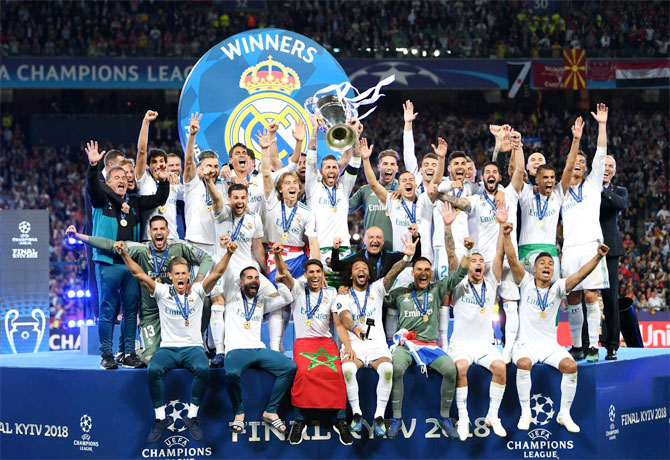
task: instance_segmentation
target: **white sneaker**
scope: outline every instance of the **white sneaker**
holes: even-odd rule
[[[486,425],[491,428],[496,435],[500,437],[506,437],[507,433],[501,423],[500,419],[491,417],[490,419],[487,415],[485,421]]]
[[[469,427],[470,423],[469,419],[467,418],[462,418],[464,419],[459,419],[457,423],[457,430],[459,437],[460,441],[466,441],[470,433]]]
[[[529,430],[531,422],[531,416],[529,415],[524,415],[522,414],[516,427],[520,430]]]
[[[560,425],[564,426],[568,431],[572,433],[576,433],[580,432],[580,428],[572,419],[569,413],[563,413],[559,412],[555,421]]]
[[[512,348],[511,346],[509,347],[504,347],[502,353],[502,358],[505,364],[507,364],[511,363],[512,359]]]

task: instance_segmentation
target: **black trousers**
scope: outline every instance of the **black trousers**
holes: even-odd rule
[[[618,303],[619,297],[619,282],[618,278],[619,256],[606,256],[606,261],[608,272],[610,288],[601,291],[603,302],[604,321],[603,330],[602,345],[606,348],[619,349],[620,325],[620,320]],[[588,345],[588,325],[586,319],[586,308],[584,300],[582,300],[584,319],[582,334],[583,343]]]

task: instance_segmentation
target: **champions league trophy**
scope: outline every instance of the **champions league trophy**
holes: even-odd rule
[[[367,90],[352,98],[345,96],[350,90],[359,93],[349,82],[328,86],[316,92],[313,97],[307,99],[304,105],[307,111],[322,118],[323,122],[322,129],[326,130],[326,143],[329,148],[338,152],[343,152],[352,147],[357,139],[357,134],[349,122],[353,119],[361,120],[374,111],[376,107],[372,108],[362,116],[358,116],[358,107],[362,105],[368,105],[377,101],[384,94],[380,94],[381,88],[395,81],[395,75],[391,75],[378,83],[375,87]],[[326,94],[332,92],[336,94]]]

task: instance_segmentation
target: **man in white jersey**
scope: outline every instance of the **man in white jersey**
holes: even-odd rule
[[[351,445],[353,441],[346,419],[346,390],[337,346],[332,339],[331,323],[335,328],[346,354],[353,354],[346,329],[339,320],[336,304],[337,291],[331,287],[326,287],[322,262],[317,259],[311,259],[305,262],[305,280],[294,280],[281,256],[281,244],[275,244],[273,248],[278,271],[277,278],[289,288],[294,299],[291,308],[294,320],[296,340],[293,349],[293,358],[297,368],[291,391],[291,401],[295,409],[295,421],[290,431],[289,442],[295,446],[302,441],[307,428],[307,409],[336,410],[336,421],[334,427],[342,444]]]
[[[138,151],[136,160],[135,177],[139,195],[153,195],[157,192],[158,172],[167,169],[168,155],[163,149],[153,149],[147,153],[148,135],[150,123],[156,119],[158,115],[156,111],[148,110],[144,117],[138,140]],[[178,238],[177,215],[177,200],[183,200],[183,186],[180,182],[179,175],[168,171],[168,179],[170,183],[170,193],[165,204],[154,209],[143,213],[143,224],[142,237],[143,241],[150,239],[148,232],[150,218],[159,214],[167,220],[170,233],[168,238]],[[147,172],[147,162],[149,167]]]
[[[399,174],[397,191],[400,195],[397,200],[385,187],[380,184],[375,175],[370,161],[373,145],[368,146],[367,139],[363,138],[361,142],[361,153],[365,174],[371,189],[377,196],[380,202],[385,204],[393,230],[393,250],[400,253],[404,248],[404,241],[408,233],[413,234],[418,233],[421,238],[421,255],[432,261],[431,229],[433,202],[437,195],[437,180],[429,186],[428,193],[418,195],[414,175],[407,170]],[[411,282],[411,270],[406,270],[398,280],[399,285]],[[446,155],[446,142],[443,146]]]
[[[290,388],[296,369],[295,364],[283,354],[266,348],[260,337],[262,320],[265,313],[280,309],[294,300],[284,284],[279,283],[278,288],[279,296],[264,295],[259,292],[260,282],[260,274],[256,268],[250,266],[238,273],[228,269],[223,277],[223,291],[226,302],[224,314],[225,318],[225,382],[235,416],[229,427],[233,433],[242,433],[245,428],[245,414],[242,396],[241,374],[248,368],[252,366],[266,371],[276,377],[270,400],[262,416],[263,421],[280,432],[287,434],[286,424],[279,418],[277,411],[281,399]]]
[[[224,272],[236,245],[232,242],[227,249],[227,253],[203,280],[191,286],[190,292],[186,292],[190,275],[190,268],[185,258],[177,257],[171,260],[168,267],[169,275],[172,285],[157,282],[144,271],[129,255],[123,242],[115,242],[114,249],[122,258],[131,273],[157,302],[161,326],[161,344],[149,363],[147,374],[150,394],[155,412],[155,419],[147,442],[156,442],[166,427],[172,422],[165,414],[166,402],[162,380],[165,373],[176,368],[187,368],[194,374],[191,402],[188,408],[188,415],[183,418],[184,423],[195,440],[202,441],[203,437],[197,413],[207,387],[209,372],[208,360],[204,351],[200,325],[203,311],[203,301]]]
[[[449,345],[449,353],[457,369],[456,396],[456,403],[459,415],[457,429],[460,441],[465,441],[470,433],[470,424],[467,406],[468,384],[467,375],[470,365],[476,363],[493,373],[489,391],[490,403],[485,422],[499,437],[505,437],[507,434],[498,416],[498,411],[504,394],[506,382],[506,367],[500,352],[493,344],[493,330],[492,323],[497,290],[501,281],[504,253],[503,232],[511,232],[513,227],[511,223],[499,223],[502,227],[498,236],[496,254],[490,271],[488,271],[482,255],[478,253],[472,254],[467,278],[462,280],[452,291],[454,318],[454,326]]]
[[[413,122],[419,114],[414,112],[413,103],[408,99],[403,105],[403,118],[404,122],[403,139],[403,161],[406,170],[412,173],[418,188],[417,194],[424,193],[428,188],[430,183],[437,180],[438,185],[442,175],[438,173],[441,161],[436,154],[430,152],[425,154],[422,159],[420,168],[419,168],[415,151],[415,145],[413,135]],[[421,244],[426,244],[426,240]]]
[[[501,178],[498,164],[491,161],[484,164],[483,171],[483,177],[484,189],[481,195],[472,195],[466,198],[460,198],[444,194],[440,194],[440,199],[447,201],[476,218],[477,226],[477,234],[472,236],[479,242],[477,251],[484,259],[487,271],[491,271],[493,262],[496,256],[496,244],[500,230],[497,218],[498,213],[502,213],[506,222],[516,222],[517,197],[523,186],[523,155],[520,132],[512,131],[512,156],[511,160],[515,167],[510,184],[500,193],[498,189]],[[505,333],[505,346],[503,352],[503,356],[506,363],[511,361],[512,348],[518,327],[517,301],[519,297],[518,289],[513,279],[508,264],[503,264],[502,279],[497,292],[503,298],[503,307],[506,316]],[[516,247],[516,235],[512,235],[512,241]],[[498,199],[501,194],[504,198],[504,204]]]
[[[191,114],[189,121],[189,133],[185,153],[184,183],[185,219],[187,224],[186,233],[186,240],[208,253],[211,257],[215,257],[217,240],[215,230],[212,202],[211,197],[204,181],[217,179],[219,168],[218,155],[210,150],[204,151],[199,154],[197,167],[194,159],[195,141],[196,135],[199,130],[199,123],[202,115]]]
[[[570,409],[576,392],[577,382],[577,365],[566,349],[557,343],[557,320],[561,299],[587,277],[597,266],[610,249],[604,244],[599,245],[595,256],[577,271],[566,279],[562,278],[552,283],[555,268],[553,256],[546,252],[541,253],[535,258],[532,275],[526,271],[517,258],[510,238],[505,234],[505,251],[515,280],[519,285],[521,298],[519,308],[519,329],[513,351],[513,359],[517,367],[516,383],[521,409],[521,416],[517,425],[519,430],[529,430],[531,421],[530,399],[532,366],[537,363],[544,363],[557,369],[562,373],[560,409],[556,419],[557,423],[566,427],[568,431],[575,433],[581,431],[570,415]]]
[[[593,161],[591,171],[586,178],[586,157],[579,149],[579,138],[573,141],[573,146],[567,159],[561,182],[565,198],[563,202],[561,211],[563,222],[563,240],[561,267],[563,278],[575,273],[588,259],[588,254],[592,253],[603,240],[599,217],[607,148],[607,135],[606,128],[608,109],[605,104],[597,104],[597,112],[591,114],[598,123],[597,149]],[[597,290],[610,288],[606,260],[602,259],[599,267],[595,270],[567,296],[569,322],[573,345],[570,353],[576,360],[585,358],[591,362],[598,361],[598,345],[601,313],[597,297]],[[582,290],[586,308],[589,343],[582,347],[582,330],[584,319],[582,308]],[[580,137],[582,132],[576,132]]]
[[[260,270],[260,264],[265,265],[265,250],[262,244],[263,226],[260,217],[252,211],[248,211],[248,194],[247,189],[243,184],[237,183],[232,184],[227,188],[228,194],[228,204],[224,205],[222,196],[212,180],[206,182],[212,199],[216,225],[216,232],[219,236],[219,240],[215,260],[219,260],[223,255],[229,241],[237,243],[237,249],[231,258],[230,267],[235,273],[250,265]],[[224,331],[223,314],[225,302],[222,296],[222,283],[220,279],[212,291],[212,318],[210,322],[213,341],[216,349],[216,354],[211,363],[211,367],[222,367],[224,360]],[[262,293],[272,294],[275,290],[271,282],[261,274],[260,279],[261,284],[260,289]]]
[[[353,190],[361,163],[359,142],[356,138],[353,155],[347,166],[343,175],[339,177],[339,168],[337,158],[333,155],[327,155],[322,159],[319,171],[317,171],[317,162],[316,141],[318,130],[315,130],[312,135],[307,153],[305,177],[305,192],[307,204],[313,211],[316,217],[317,234],[320,248],[320,257],[327,272],[332,271],[328,264],[332,249],[332,244],[336,236],[342,238],[340,249],[340,257],[346,257],[349,253],[350,244],[348,223],[349,199]],[[316,253],[311,256],[316,258]]]
[[[381,437],[386,434],[384,415],[392,387],[393,371],[392,356],[387,344],[382,312],[384,299],[393,285],[397,276],[404,270],[412,259],[416,248],[416,241],[404,236],[404,257],[394,265],[382,279],[370,283],[370,274],[372,270],[367,259],[361,258],[352,264],[351,271],[351,286],[348,293],[337,297],[337,308],[343,325],[349,331],[349,339],[353,352],[343,349],[343,361],[342,368],[345,380],[348,399],[352,410],[353,418],[351,424],[351,431],[360,432],[362,428],[362,413],[359,403],[359,394],[356,373],[362,366],[369,366],[378,373],[377,402],[374,418],[374,430],[376,435]]]

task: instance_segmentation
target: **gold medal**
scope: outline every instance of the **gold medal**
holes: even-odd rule
[[[332,208],[332,212],[334,213],[337,212],[337,206],[333,206]]]
[[[126,227],[128,225],[128,221],[124,218],[119,221],[119,223],[122,227]]]
[[[537,224],[539,228],[541,228],[545,225],[544,224],[543,220],[538,220],[538,223]]]
[[[545,311],[541,311],[540,315],[541,317],[542,318],[546,318],[547,315]]]
[[[250,329],[251,325],[252,324],[248,321],[245,321],[244,326],[246,329]]]
[[[166,211],[166,207],[164,206],[159,206],[158,209],[159,213],[164,214]]]
[[[458,208],[452,208],[454,213],[454,214],[458,214],[460,211],[460,209]]]
[[[186,319],[185,322],[185,326],[188,327],[189,325],[190,324],[188,319]]]
[[[206,211],[209,212],[213,211],[212,210],[212,206],[208,205],[206,207]]]
[[[422,318],[424,322],[428,322],[429,320],[429,318],[427,314],[423,314],[425,315],[422,315]]]
[[[386,217],[389,217],[389,214],[387,210],[385,213]]]
[[[360,317],[360,319],[359,320],[361,324],[365,324],[365,317]]]
[[[483,307],[481,309],[480,307],[480,312],[481,314],[485,314],[486,309]]]
[[[311,327],[312,323],[312,320],[308,318],[308,319],[305,320],[305,325],[309,327]]]
[[[156,277],[155,280],[156,283],[162,283],[162,281],[160,277]]]
[[[288,239],[289,235],[287,232],[284,232],[282,236],[283,239],[286,240]]]

